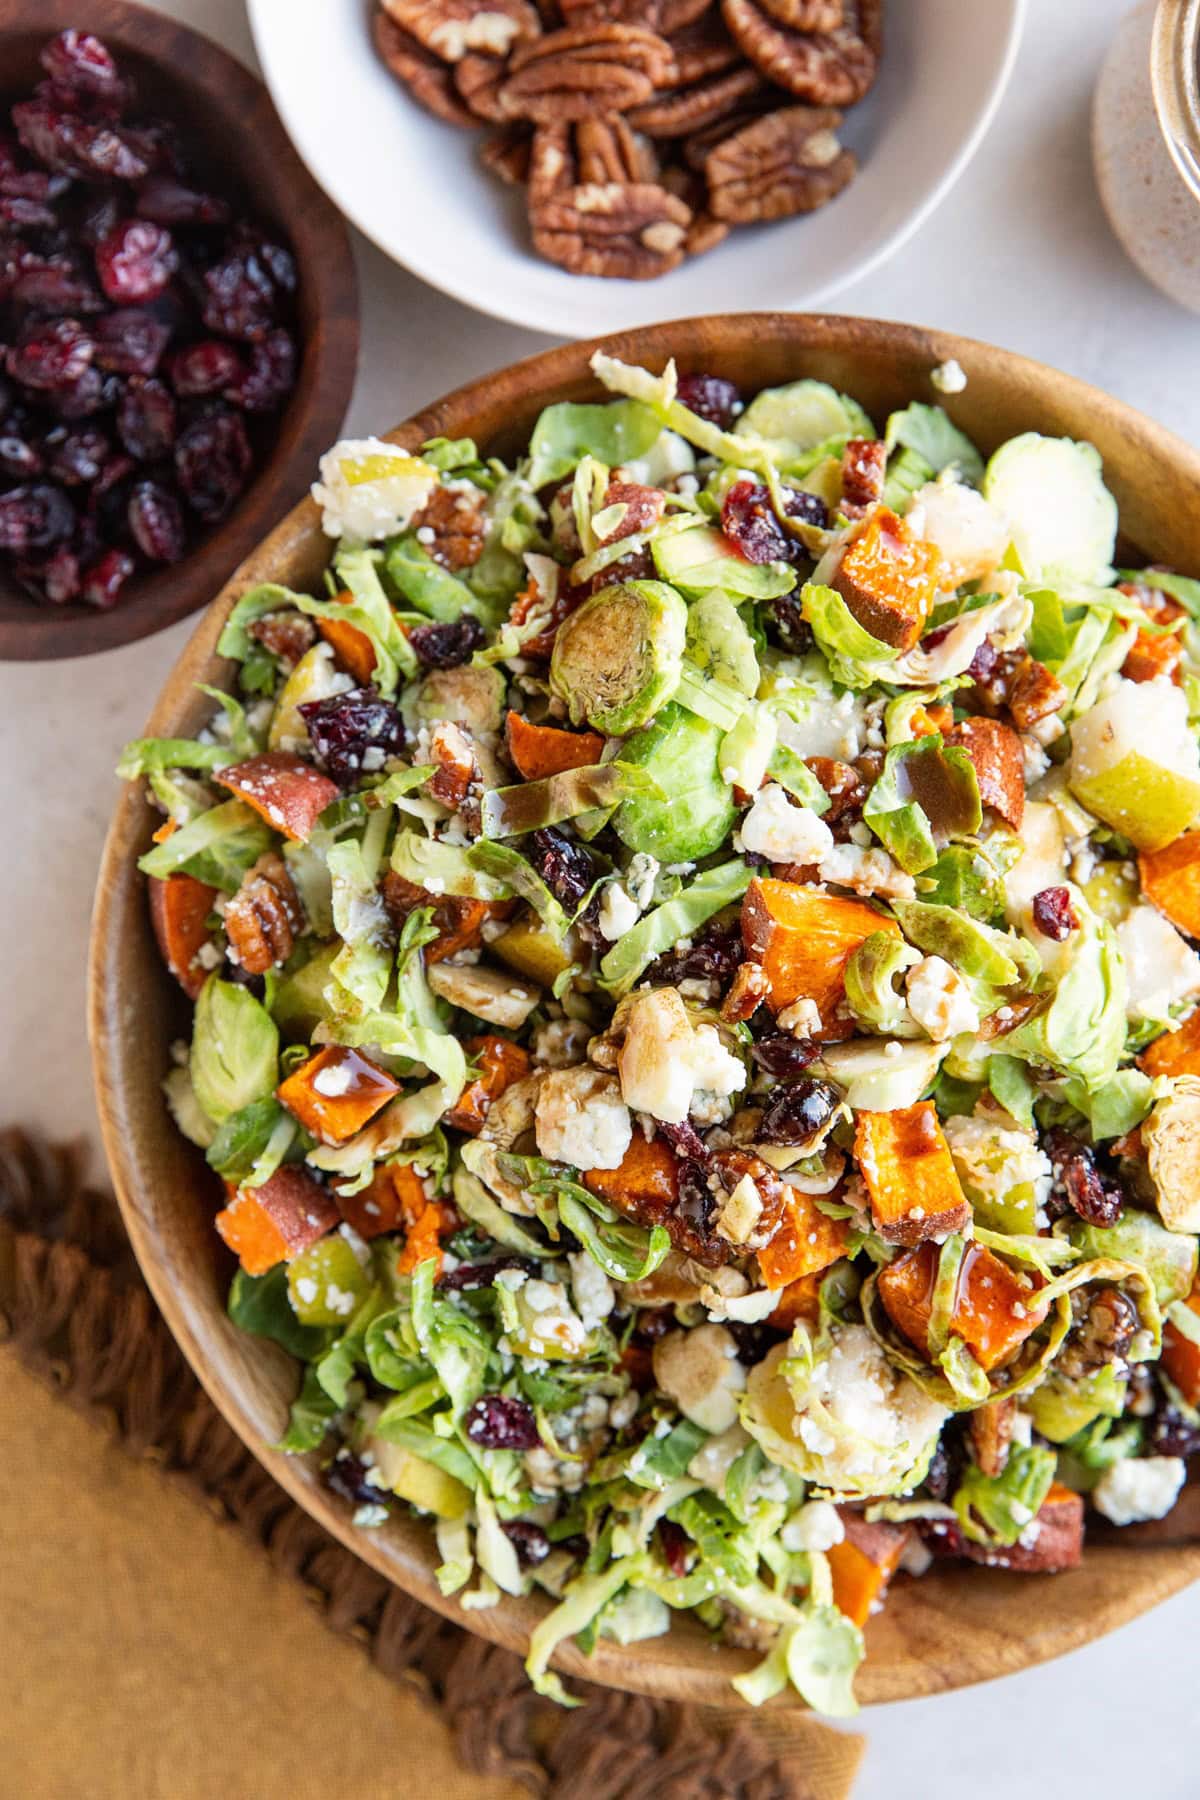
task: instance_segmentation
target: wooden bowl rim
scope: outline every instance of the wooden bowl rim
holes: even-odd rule
[[[116,952],[130,900],[118,903],[118,879],[143,847],[145,821],[141,797],[133,787],[123,790],[107,838],[97,887],[88,976],[89,1033],[103,1142],[127,1230],[145,1278],[173,1334],[216,1407],[274,1479],[336,1539],[409,1594],[470,1631],[521,1654],[549,1601],[502,1597],[495,1608],[467,1613],[437,1588],[432,1534],[424,1525],[420,1551],[396,1543],[397,1524],[374,1532],[354,1528],[348,1510],[314,1477],[313,1460],[285,1456],[266,1445],[221,1368],[208,1365],[195,1324],[212,1304],[193,1305],[177,1290],[155,1230],[155,1198],[131,1152],[130,1103],[134,1089],[124,1064],[137,1001],[123,997],[115,980]],[[900,352],[933,366],[952,359],[1017,384],[1047,384],[1074,404],[1105,413],[1139,449],[1182,465],[1200,490],[1200,452],[1134,409],[1076,378],[1009,351],[947,332],[842,315],[765,313],[683,320],[554,348],[469,382],[425,408],[386,436],[412,446],[441,433],[462,435],[471,413],[498,380],[534,393],[568,380],[584,386],[594,349],[657,367],[668,355],[713,348],[704,334],[719,326],[727,344],[759,340],[765,334],[803,352]],[[987,1614],[984,1572],[970,1565],[961,1571],[982,1616],[977,1635],[986,1649],[984,1666],[965,1662],[948,1639],[935,1575],[906,1585],[888,1603],[915,1619],[919,1654],[894,1645],[883,1661],[868,1653],[856,1682],[860,1703],[870,1705],[943,1692],[1034,1666],[1100,1637],[1181,1590],[1200,1575],[1200,1548],[1098,1544],[1086,1548],[1082,1570],[1041,1578],[987,1571],[988,1583],[1017,1583],[1032,1596],[1035,1583],[1088,1583],[1107,1570],[1106,1592],[1081,1617],[1056,1619],[1051,1586],[1037,1624],[1018,1636],[994,1627]],[[758,1661],[755,1653],[716,1646],[691,1620],[676,1620],[668,1637],[623,1647],[601,1639],[590,1658],[568,1643],[554,1655],[554,1666],[572,1676],[653,1697],[717,1705],[737,1704],[728,1679]],[[284,551],[312,532],[318,509],[307,499],[290,513],[234,575],[198,625],[166,683],[147,727],[148,734],[172,734],[198,679],[220,679],[211,667],[222,622],[240,594],[269,575]],[[770,1703],[775,1709],[804,1707],[791,1691]]]
[[[91,0],[86,29],[111,42],[119,60],[123,52],[149,61],[165,85],[194,93],[223,125],[238,148],[234,178],[243,171],[242,144],[251,136],[278,168],[278,215],[297,254],[308,316],[298,385],[279,416],[276,442],[231,513],[180,564],[140,573],[128,601],[107,612],[76,603],[59,608],[24,600],[8,578],[0,586],[0,661],[67,659],[106,651],[150,636],[205,606],[261,539],[265,526],[299,498],[321,452],[335,440],[354,388],[360,332],[357,274],[348,225],[294,150],[265,84],[239,59],[200,30],[129,0]],[[7,0],[0,44],[37,33],[46,37],[81,22],[78,0]],[[312,244],[302,257],[298,238]]]

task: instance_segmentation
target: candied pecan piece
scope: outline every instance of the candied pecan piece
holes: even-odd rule
[[[661,490],[633,482],[610,480],[604,498],[604,510],[618,505],[624,508],[623,517],[598,541],[604,545],[649,529],[658,523],[665,506],[666,496]]]
[[[579,183],[590,184],[654,182],[658,176],[657,158],[651,146],[637,136],[623,117],[618,115],[611,118],[581,120],[574,129]]]
[[[881,0],[859,0],[856,29],[846,23],[827,33],[815,34],[800,32],[776,23],[756,0],[720,0],[725,23],[744,53],[769,79],[798,98],[817,106],[850,106],[863,98],[875,80],[878,64],[877,34]]]
[[[391,73],[406,86],[413,98],[427,111],[442,121],[465,128],[474,128],[477,120],[457,95],[449,69],[383,11],[376,13],[373,22],[373,33],[376,50]]]
[[[984,1475],[990,1478],[996,1478],[1003,1474],[1007,1462],[1013,1431],[1016,1404],[1013,1398],[999,1398],[986,1403],[969,1415],[968,1430],[976,1462]]]
[[[700,19],[712,6],[714,0],[659,0],[660,14],[659,30],[665,35],[676,33]]]
[[[1023,820],[1025,803],[1024,762],[1021,744],[1015,732],[1001,721],[988,718],[966,718],[943,734],[947,744],[965,749],[975,770],[982,802],[996,811],[1014,830],[1019,831]]]
[[[1067,699],[1067,691],[1057,677],[1042,663],[1027,655],[1020,660],[1013,672],[1008,691],[1008,707],[1019,730],[1027,730],[1034,724],[1062,709]]]
[[[264,615],[248,624],[247,634],[285,664],[295,664],[316,641],[317,634],[313,622],[297,611],[282,610]]]
[[[384,875],[381,886],[383,903],[393,923],[400,927],[411,912],[420,908],[430,908],[439,936],[424,947],[426,964],[438,962],[462,950],[474,948],[480,943],[483,924],[493,911],[489,904],[481,901],[453,896],[436,896],[389,869]]]
[[[269,851],[247,871],[238,890],[226,904],[224,922],[232,960],[248,975],[259,975],[286,962],[305,923],[301,904],[283,859],[277,852]]]
[[[571,121],[623,112],[648,100],[654,91],[674,78],[675,65],[669,44],[657,34],[632,26],[600,24],[563,29],[521,46],[510,60],[509,77],[501,91],[507,116],[529,118],[536,122]]]
[[[479,781],[480,773],[472,742],[466,732],[456,723],[445,721],[434,726],[429,738],[429,754],[437,770],[428,783],[429,794],[452,811],[460,811],[466,802],[472,785]]]
[[[704,128],[695,130],[676,146],[682,153],[684,164],[701,175],[705,173],[708,157],[711,151],[762,116],[763,112],[771,109],[769,104],[747,105]],[[762,91],[763,97],[770,96],[771,90],[765,86]]]
[[[1128,1354],[1141,1323],[1134,1303],[1119,1289],[1112,1286],[1078,1289],[1071,1297],[1073,1323],[1055,1365],[1067,1379],[1078,1380],[1111,1363],[1118,1378],[1128,1369]]]
[[[508,118],[500,97],[507,73],[507,63],[501,58],[472,52],[453,65],[452,82],[475,122],[482,120],[492,123],[504,123]]]
[[[738,68],[656,95],[649,102],[630,111],[630,122],[639,130],[654,138],[677,138],[719,122],[742,107],[747,99],[765,91],[765,84],[758,70],[744,64]]]
[[[541,35],[541,22],[536,9],[525,0],[383,0],[385,10],[392,20],[427,50],[447,63],[456,63],[473,50],[498,58],[509,54],[518,44]]]
[[[760,965],[747,962],[741,965],[736,974],[732,985],[721,1007],[721,1018],[729,1023],[740,1023],[750,1018],[769,993],[770,983]]]
[[[765,115],[721,143],[710,153],[706,165],[712,213],[737,224],[764,221],[816,210],[835,198],[852,180],[858,165],[852,153],[841,148],[834,132],[842,117],[836,110],[792,107]]]
[[[869,507],[882,499],[886,474],[887,449],[884,440],[851,439],[846,443],[842,460],[842,511],[849,518],[861,517]]]
[[[473,492],[440,486],[435,488],[427,504],[413,519],[411,527],[432,560],[455,573],[475,565],[481,555],[486,535],[482,496]]]
[[[709,1185],[722,1212],[726,1200],[747,1176],[755,1187],[761,1209],[748,1235],[731,1239],[741,1251],[759,1248],[769,1242],[781,1224],[785,1212],[787,1191],[778,1174],[762,1159],[752,1152],[738,1148],[717,1150],[711,1157]],[[728,1223],[718,1215],[713,1228],[720,1237],[728,1237]]]
[[[693,217],[688,206],[657,185],[640,183],[579,186],[531,207],[534,246],[543,256],[574,273],[632,279],[647,279],[670,271],[683,260],[685,239]]]
[[[479,151],[479,157],[481,164],[508,186],[522,186],[528,183],[532,149],[532,135],[526,125],[518,123],[508,126],[484,142]]]
[[[830,808],[824,816],[826,823],[831,825],[845,818],[859,816],[868,791],[867,785],[853,765],[829,757],[813,756],[805,759],[807,767],[824,789],[830,800]]]

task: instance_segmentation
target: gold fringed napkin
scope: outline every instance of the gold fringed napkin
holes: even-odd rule
[[[586,1687],[587,1706],[566,1714],[529,1691],[519,1660],[421,1607],[335,1543],[273,1483],[212,1407],[173,1342],[137,1272],[112,1199],[81,1184],[77,1152],[0,1132],[0,1492],[0,1660],[6,1672],[5,1783],[29,1800],[86,1792],[91,1800],[209,1800],[215,1794],[379,1800],[434,1795],[441,1800],[580,1800],[847,1800],[863,1742],[811,1719],[712,1712]]]

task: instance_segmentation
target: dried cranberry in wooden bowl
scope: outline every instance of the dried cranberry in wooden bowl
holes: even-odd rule
[[[358,340],[357,288],[347,229],[298,160],[262,85],[225,51],[172,19],[122,0],[9,0],[0,12],[0,173],[13,193],[0,195],[0,474],[0,658],[21,660],[88,654],[142,638],[208,603],[268,530],[305,492],[320,453],[336,438],[352,387]],[[101,40],[117,67],[118,79],[87,43],[78,55],[56,35],[73,31]],[[209,373],[227,374],[233,353],[241,372],[204,392]],[[296,268],[292,293],[285,266],[269,247],[281,246]],[[220,495],[208,477],[214,465],[230,476]],[[20,144],[10,121],[13,104],[23,107]],[[244,219],[259,238],[247,259]],[[206,449],[206,430],[222,440]]]

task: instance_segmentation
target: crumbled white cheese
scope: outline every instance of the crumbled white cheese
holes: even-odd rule
[[[632,1119],[616,1079],[609,1073],[581,1066],[569,1069],[548,1071],[540,1087],[535,1109],[537,1149],[542,1156],[583,1169],[612,1169],[619,1166],[632,1140]]]
[[[780,1535],[784,1548],[791,1552],[827,1552],[845,1538],[844,1524],[836,1507],[829,1501],[814,1500],[807,1503],[795,1510],[784,1523]]]
[[[710,1024],[701,1024],[694,1029],[689,1061],[696,1087],[723,1098],[742,1090],[746,1084],[746,1071],[742,1061],[725,1048],[718,1029]]]
[[[852,761],[861,753],[864,742],[864,705],[861,697],[849,691],[836,698],[831,692],[814,696],[798,722],[789,712],[779,717],[779,741],[802,757],[825,756],[844,761]]]
[[[318,1093],[327,1098],[341,1097],[348,1093],[354,1085],[355,1079],[354,1067],[350,1059],[324,1065],[312,1079],[312,1087]]]
[[[909,970],[906,979],[907,1008],[913,1019],[934,1041],[941,1042],[962,1032],[975,1032],[980,1024],[979,1014],[966,983],[950,963],[935,954],[923,958]]]
[[[938,392],[950,395],[962,392],[967,387],[967,375],[956,358],[951,358],[932,369],[930,376],[931,383]]]
[[[770,783],[758,791],[739,828],[743,847],[748,852],[765,856],[773,863],[818,864],[835,846],[832,832],[819,816],[808,807],[793,804],[784,788],[778,783]]]
[[[1165,1516],[1175,1503],[1186,1474],[1184,1460],[1178,1457],[1125,1458],[1106,1470],[1091,1493],[1092,1504],[1115,1525],[1122,1526]]]
[[[312,486],[312,496],[322,508],[322,527],[327,536],[363,543],[377,541],[404,531],[429,499],[437,483],[437,470],[393,445],[374,437],[362,440],[341,440],[320,459],[320,480]]]
[[[569,1019],[552,1019],[537,1028],[532,1037],[531,1050],[534,1063],[544,1067],[560,1069],[569,1067],[581,1061],[590,1032],[588,1026],[581,1021]]]
[[[957,1171],[969,1198],[997,1204],[1032,1199],[1035,1215],[1044,1207],[1053,1183],[1052,1166],[1034,1131],[1014,1125],[1006,1126],[985,1117],[953,1115],[944,1120],[943,1130]]]
[[[835,844],[821,859],[818,870],[821,880],[839,886],[850,888],[861,895],[874,895],[891,899],[913,899],[916,892],[914,879],[901,869],[882,848],[865,849],[855,844]]]
[[[639,904],[619,880],[613,879],[605,883],[601,891],[598,922],[600,932],[608,942],[614,942],[626,935],[637,922],[640,912]]]
[[[739,1181],[726,1199],[717,1218],[715,1228],[718,1234],[734,1245],[744,1245],[752,1234],[762,1214],[762,1198],[752,1177],[747,1173]]]
[[[641,911],[647,910],[653,899],[655,885],[660,869],[659,861],[648,853],[638,852],[632,858],[625,876],[625,886]]]
[[[823,1461],[820,1482],[835,1489],[846,1484],[868,1487],[877,1469],[881,1488],[889,1478],[889,1463],[898,1449],[927,1441],[948,1415],[946,1409],[925,1395],[913,1381],[892,1366],[865,1326],[850,1325],[838,1329],[828,1357],[819,1359],[812,1374],[811,1397],[821,1402],[839,1429],[837,1437],[801,1412],[796,1427],[802,1442]]]
[[[607,1276],[586,1250],[569,1255],[568,1261],[571,1272],[571,1293],[575,1308],[585,1328],[589,1333],[609,1318],[615,1304],[615,1292]]]

